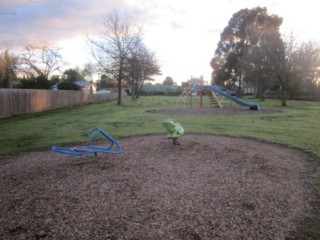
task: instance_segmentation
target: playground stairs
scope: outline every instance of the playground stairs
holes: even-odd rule
[[[200,80],[198,79],[191,79],[191,86],[189,87],[184,88],[182,91],[181,95],[179,96],[180,100],[182,100],[185,104],[186,99],[192,94],[192,92],[196,86],[200,83]]]
[[[218,97],[214,91],[211,91],[209,94],[210,103],[210,107],[213,107],[222,108],[222,105],[218,98]]]
[[[199,84],[200,80],[196,79],[191,79],[191,87],[187,87],[183,89],[181,94],[180,97],[181,98],[185,98],[189,96],[195,87],[196,86]]]

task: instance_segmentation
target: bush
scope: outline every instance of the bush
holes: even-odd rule
[[[70,81],[63,81],[58,84],[58,89],[61,90],[80,90],[80,86],[76,85],[74,82]]]
[[[26,79],[22,79],[20,82],[20,88],[27,89],[51,89],[51,88],[54,83],[54,82],[48,80],[46,76],[42,75],[40,75],[40,76],[32,78]]]

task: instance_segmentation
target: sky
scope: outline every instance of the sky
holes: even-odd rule
[[[63,58],[63,69],[76,68],[81,68],[92,60],[87,42],[87,35],[93,34],[102,26],[103,18],[113,11],[127,11],[136,15],[143,23],[145,45],[155,53],[161,68],[162,75],[155,77],[156,81],[161,83],[169,75],[172,79],[179,84],[188,80],[192,77],[198,77],[203,76],[204,80],[209,82],[212,70],[209,63],[213,56],[222,31],[227,25],[233,14],[244,8],[266,7],[270,14],[275,14],[284,19],[281,28],[281,33],[285,35],[293,34],[298,41],[320,41],[320,17],[317,0],[198,0],[85,0],[0,0],[0,50],[9,49],[19,49],[28,44],[45,40],[51,42],[60,47]]]

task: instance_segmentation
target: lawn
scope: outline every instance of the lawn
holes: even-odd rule
[[[47,149],[51,146],[86,141],[88,131],[97,126],[116,138],[157,133],[163,133],[162,121],[167,115],[147,111],[164,108],[177,108],[177,97],[148,96],[139,98],[139,100],[133,101],[129,98],[124,98],[122,106],[117,106],[115,102],[111,102],[63,109],[41,113],[31,114],[0,119],[0,129],[1,133],[0,140],[0,155],[12,154],[37,149]],[[288,107],[280,107],[280,101],[274,100],[268,100],[261,103],[262,109],[269,109],[278,110],[278,113],[268,114],[221,116],[191,116],[179,115],[169,116],[181,122],[187,133],[206,133],[224,135],[248,137],[302,149],[320,157],[320,127],[318,121],[320,117],[320,104],[315,102],[297,101],[288,101]],[[193,103],[195,109],[199,106],[194,98]],[[231,103],[224,101],[225,107],[230,107]],[[238,107],[233,103],[232,107]]]
[[[53,145],[68,145],[87,141],[87,133],[97,126],[118,140],[130,136],[165,133],[162,124],[164,118],[171,117],[182,124],[186,133],[200,133],[251,138],[300,149],[312,155],[317,160],[320,156],[320,127],[319,123],[320,115],[320,106],[319,102],[297,101],[288,101],[288,107],[280,107],[280,100],[267,100],[261,103],[261,108],[275,111],[271,114],[232,115],[228,116],[214,115],[170,115],[159,113],[154,113],[153,110],[182,107],[181,103],[177,102],[178,97],[146,96],[133,101],[129,97],[124,99],[122,106],[118,106],[113,102],[75,107],[40,113],[23,115],[0,119],[0,143],[1,147],[0,154],[3,158],[7,155],[42,149],[47,150]],[[320,222],[320,215],[317,213],[310,218],[311,225],[304,230],[313,236],[320,237],[320,227],[315,225]],[[318,171],[312,177],[314,187],[320,192],[320,172]],[[224,106],[230,108],[237,108],[234,103],[224,101]],[[193,109],[198,107],[198,98],[193,98]],[[209,107],[206,101],[204,107]]]

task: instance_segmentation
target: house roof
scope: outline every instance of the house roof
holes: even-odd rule
[[[75,81],[74,83],[80,87],[87,87],[91,86],[91,83],[90,82],[82,81]]]

